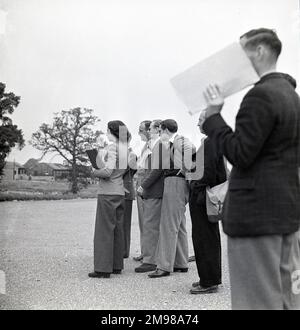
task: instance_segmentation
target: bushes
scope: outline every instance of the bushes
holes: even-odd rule
[[[0,202],[11,201],[29,201],[50,200],[67,200],[79,198],[95,198],[97,194],[91,193],[76,194],[68,193],[63,194],[61,193],[53,194],[49,194],[39,193],[41,194],[32,193],[12,192],[0,192]]]
[[[0,202],[7,201],[11,201],[18,200],[22,201],[37,200],[66,200],[80,198],[95,198],[97,195],[98,185],[89,185],[88,187],[81,190],[76,194],[71,193],[68,188],[68,183],[55,182],[51,183],[49,182],[27,181],[13,181],[11,182],[2,182],[0,186]]]

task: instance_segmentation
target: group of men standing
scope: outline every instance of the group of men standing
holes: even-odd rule
[[[142,122],[140,126],[139,133],[142,138],[146,143],[141,155],[137,175],[137,191],[138,195],[137,199],[139,214],[141,233],[141,249],[143,261],[142,265],[135,269],[136,272],[141,272],[156,271],[148,276],[152,278],[167,276],[174,271],[187,272],[188,252],[187,233],[186,229],[185,208],[188,201],[188,186],[184,174],[180,172],[180,167],[174,168],[174,151],[179,141],[183,142],[183,146],[185,150],[189,149],[191,155],[193,148],[192,143],[177,134],[178,129],[177,124],[173,119],[162,121],[158,120]],[[192,162],[188,166],[192,167]]]
[[[143,264],[135,270],[139,272],[156,270],[148,275],[152,278],[167,276],[173,271],[187,271],[188,253],[185,220],[185,207],[189,198],[191,212],[194,249],[200,281],[193,284],[192,293],[214,292],[220,282],[220,252],[218,228],[208,224],[204,198],[206,185],[216,185],[226,179],[224,168],[220,167],[220,155],[225,156],[233,166],[229,180],[229,187],[224,204],[223,221],[223,228],[228,238],[228,252],[232,305],[232,309],[300,309],[299,283],[300,255],[300,239],[299,235],[300,213],[300,97],[295,91],[296,82],[291,76],[277,72],[276,67],[277,61],[282,49],[282,45],[275,31],[268,29],[256,29],[248,32],[240,38],[240,42],[250,61],[261,79],[245,96],[238,112],[234,132],[226,123],[221,114],[224,103],[224,98],[218,85],[210,85],[204,93],[208,107],[200,116],[199,127],[206,136],[204,159],[204,171],[202,179],[190,183],[190,194],[185,172],[191,170],[192,164],[186,163],[187,167],[174,167],[160,172],[146,171],[141,176],[138,184],[140,217],[142,226],[142,250]],[[160,123],[161,141],[168,140],[168,149],[175,150],[179,140],[185,151],[194,148],[189,141],[177,135],[177,125],[172,119]],[[147,195],[154,178],[158,184],[154,194]],[[146,133],[148,122],[141,124],[141,134]],[[157,134],[155,122],[151,128],[151,134]],[[153,238],[151,248],[147,236],[151,232]],[[209,171],[216,169],[208,183]],[[213,162],[209,160],[209,152],[212,156]]]
[[[261,80],[245,95],[236,118],[235,130],[228,126],[221,114],[225,99],[218,85],[209,85],[204,93],[207,103],[207,109],[201,113],[198,124],[200,131],[207,136],[198,152],[190,141],[177,133],[179,127],[173,119],[145,121],[140,124],[139,133],[145,144],[137,165],[137,200],[141,234],[141,256],[135,259],[143,262],[135,271],[139,273],[150,272],[149,277],[154,278],[169,276],[171,272],[188,272],[188,239],[185,214],[188,201],[192,220],[192,236],[199,281],[192,283],[191,294],[198,294],[216,292],[221,281],[221,243],[218,223],[212,223],[208,220],[206,205],[206,188],[222,184],[227,178],[224,162],[224,156],[232,165],[223,211],[223,229],[228,239],[228,257],[232,304],[232,309],[300,309],[300,230],[300,97],[295,91],[296,81],[289,75],[277,72],[276,64],[283,47],[275,31],[268,29],[255,29],[240,37],[240,43]],[[106,169],[96,172],[102,175],[99,213],[97,219],[96,232],[107,240],[110,246],[109,271],[119,275],[123,266],[122,249],[118,248],[118,264],[112,270],[113,239],[108,240],[100,224],[106,225],[116,218],[118,226],[112,225],[107,232],[113,237],[120,238],[122,218],[116,207],[117,217],[113,218],[114,196],[107,196],[110,192],[118,193],[116,201],[121,205],[126,184],[131,184],[125,205],[124,226],[127,245],[124,257],[129,255],[130,230],[133,187],[132,176],[125,180],[124,171]],[[108,124],[108,135],[113,143],[110,147],[112,157],[117,154],[116,144],[120,137],[117,129],[126,126],[121,122],[115,121]],[[109,277],[110,273],[105,272],[96,265],[95,270],[89,277]],[[102,261],[105,249],[97,245],[101,240],[96,236],[97,260]],[[130,135],[128,130],[122,146],[127,153]],[[111,174],[112,180],[106,179]]]
[[[139,128],[139,135],[145,143],[137,163],[137,200],[141,242],[141,255],[133,259],[137,261],[143,261],[141,265],[134,270],[138,273],[151,272],[148,278],[157,278],[169,276],[171,272],[188,272],[188,236],[186,228],[186,206],[190,201],[190,206],[192,222],[192,235],[195,255],[200,281],[194,282],[190,291],[193,294],[215,292],[221,282],[221,246],[219,228],[218,224],[209,223],[206,213],[206,207],[205,190],[207,186],[213,186],[226,180],[226,174],[222,155],[216,153],[209,141],[205,141],[205,148],[202,170],[203,172],[196,181],[196,150],[193,144],[186,138],[178,134],[178,126],[175,120],[169,119],[165,120],[143,121]]]

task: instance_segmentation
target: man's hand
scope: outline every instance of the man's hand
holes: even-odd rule
[[[96,177],[98,177],[98,171],[100,170],[93,168],[92,169],[92,174]]]
[[[107,138],[105,134],[100,134],[100,135],[97,139],[97,143],[99,147],[99,148],[103,148],[107,146],[108,142],[107,143]]]
[[[137,190],[138,195],[142,196],[143,194],[144,189],[140,186],[139,186]]]
[[[219,86],[215,85],[209,85],[204,93],[204,96],[206,100],[208,106],[206,110],[205,111],[205,117],[206,119],[211,116],[215,114],[219,114],[221,111],[224,104],[224,98],[220,89]]]

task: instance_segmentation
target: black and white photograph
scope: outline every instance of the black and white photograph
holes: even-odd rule
[[[164,325],[199,326],[202,311],[211,310],[300,310],[300,0],[151,0],[0,0],[0,311],[63,310],[98,312],[97,326],[121,326]]]

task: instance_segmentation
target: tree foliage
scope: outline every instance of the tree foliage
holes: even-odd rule
[[[18,128],[18,126],[13,124],[13,122],[10,116],[14,112],[15,108],[19,105],[20,97],[11,92],[6,94],[5,90],[6,86],[4,83],[0,83],[0,176],[3,175],[3,170],[5,165],[5,161],[8,155],[14,147],[18,146],[21,150],[25,143],[22,130]]]
[[[49,153],[55,153],[60,155],[72,168],[72,193],[78,193],[78,176],[80,167],[87,163],[88,159],[85,150],[92,147],[96,144],[96,141],[101,132],[93,129],[96,123],[100,121],[97,117],[93,115],[93,110],[79,107],[69,110],[64,110],[59,113],[55,113],[54,119],[51,125],[45,123],[41,125],[38,131],[33,134],[30,144],[39,150],[43,152],[43,156]]]

